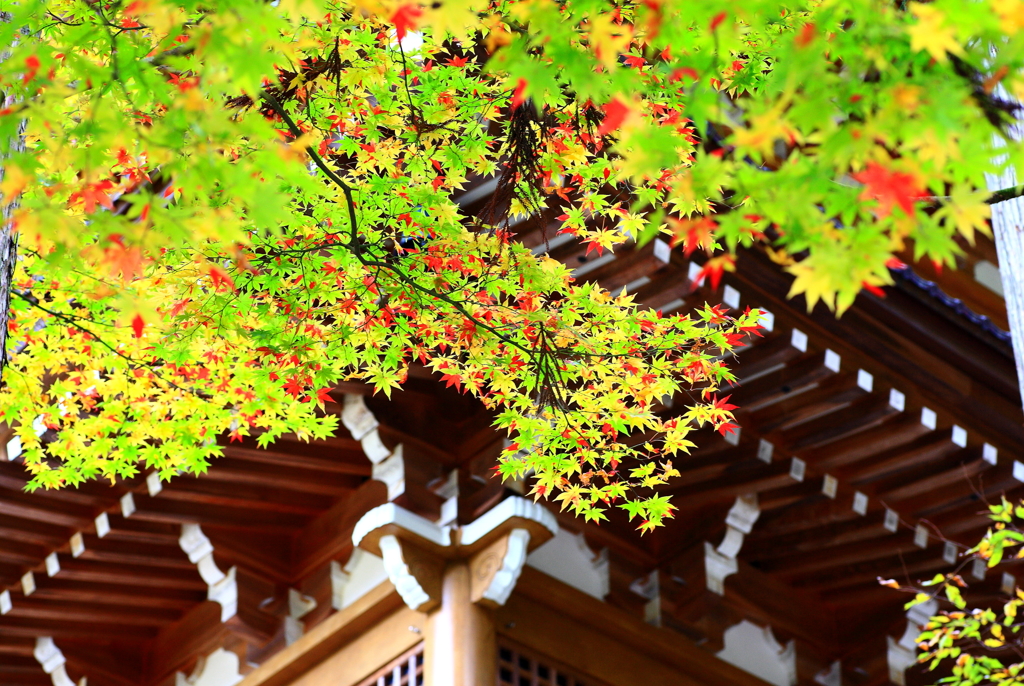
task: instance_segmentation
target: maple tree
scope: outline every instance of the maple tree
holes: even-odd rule
[[[944,0],[935,3],[630,0],[279,0],[271,3],[61,0],[9,5],[0,43],[11,47],[3,63],[0,138],[5,169],[0,195],[19,241],[0,417],[15,429],[34,487],[55,487],[156,469],[164,477],[203,470],[220,449],[213,437],[256,435],[263,446],[286,432],[309,438],[328,435],[337,420],[317,411],[338,379],[363,379],[385,394],[402,385],[409,363],[420,362],[491,408],[511,440],[498,465],[503,478],[533,474],[533,490],[592,520],[621,506],[647,530],[672,515],[672,504],[656,490],[675,474],[671,459],[693,447],[687,435],[706,423],[723,433],[733,429],[725,356],[758,330],[759,311],[735,313],[709,305],[688,315],[647,312],[630,299],[572,279],[566,267],[515,242],[514,216],[550,222],[597,252],[660,235],[708,256],[703,272],[717,282],[738,248],[762,243],[796,277],[792,292],[843,312],[861,289],[888,285],[892,257],[912,239],[915,253],[948,264],[957,250],[954,236],[988,230],[984,175],[1020,160],[1021,147],[1002,133],[1014,110],[994,89],[1024,92],[1024,4]],[[494,176],[498,190],[480,217],[465,216],[454,197],[471,179]],[[655,413],[656,400],[689,392],[687,409],[671,419]]]
[[[988,508],[992,526],[974,548],[959,552],[956,568],[950,572],[936,574],[933,578],[918,585],[902,585],[896,580],[878,580],[885,585],[914,593],[914,598],[905,604],[906,609],[931,601],[938,601],[949,608],[931,617],[918,637],[919,662],[927,664],[929,670],[945,674],[937,682],[968,686],[987,684],[1005,686],[1024,683],[1024,660],[1020,654],[1024,644],[1024,591],[1013,583],[1008,589],[1004,580],[1002,591],[1006,600],[1001,606],[969,609],[965,595],[969,591],[971,575],[980,576],[972,567],[979,564],[984,571],[1024,557],[1024,502],[1014,505],[1005,498]]]

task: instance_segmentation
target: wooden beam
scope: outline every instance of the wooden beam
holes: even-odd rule
[[[257,509],[268,512],[313,517],[329,507],[336,498],[330,496],[309,494],[277,489],[272,486],[256,486],[249,484],[234,484],[228,485],[223,482],[179,478],[162,488],[156,498],[197,504],[239,509]]]
[[[132,644],[141,644],[155,636],[157,632],[150,627],[129,626],[113,623],[79,622],[16,617],[5,615],[0,618],[0,640],[7,640],[7,637],[28,637],[51,636],[56,639],[69,638],[88,639],[98,641],[116,641]]]
[[[148,655],[143,667],[144,678],[142,684],[162,684],[177,671],[190,673],[198,657],[207,655],[225,643],[230,633],[229,628],[220,620],[221,612],[220,605],[210,600],[196,605],[178,621],[165,627],[153,638]]]
[[[108,563],[159,567],[183,570],[190,570],[194,568],[175,540],[173,545],[157,544],[141,541],[131,541],[119,540],[111,536],[100,538],[93,534],[83,534],[84,550],[77,559]]]
[[[362,482],[362,478],[354,474],[321,472],[317,470],[302,467],[253,462],[226,456],[213,462],[201,479],[209,481],[219,481],[233,484],[248,484],[322,495],[336,497],[347,495]],[[176,477],[180,479],[196,478],[198,477]]]
[[[6,616],[14,618],[33,618],[58,622],[95,622],[101,624],[122,624],[126,626],[161,627],[178,619],[182,615],[180,610],[138,606],[131,604],[119,605],[72,602],[64,599],[42,598],[34,593],[30,596],[16,595],[12,598],[12,608]]]
[[[30,597],[65,602],[94,603],[106,603],[116,605],[131,605],[144,608],[161,608],[179,611],[189,608],[205,600],[206,596],[206,589],[181,589],[161,587],[148,587],[141,594],[137,587],[106,583],[100,583],[52,578],[36,574],[36,590]]]
[[[373,507],[387,502],[387,491],[385,485],[378,481],[367,481],[348,498],[338,502],[329,510],[310,522],[296,535],[293,549],[291,569],[293,578],[300,579],[312,573],[315,568],[326,564],[331,560],[350,554],[352,548],[351,537],[352,530],[359,518]]]
[[[295,446],[284,443],[280,439],[266,448],[259,448],[254,440],[247,439],[241,444],[224,444],[225,455],[236,460],[283,466],[293,466],[325,472],[370,477],[371,465],[363,453],[359,443],[350,438],[334,438],[340,445],[325,444],[320,441]]]
[[[1017,403],[1010,399],[1017,394],[1014,383],[1007,386],[1005,378],[1013,378],[1012,363],[995,350],[992,355],[978,353],[984,344],[961,328],[911,306],[904,295],[894,292],[884,300],[862,295],[840,321],[820,307],[804,325],[814,337],[825,341],[846,359],[854,360],[873,374],[877,384],[900,388],[911,405],[925,404],[948,416],[963,416],[965,423],[995,445],[1013,444],[1019,452],[1024,444],[1024,429],[1020,424]],[[785,298],[791,279],[768,264],[766,258],[745,250],[739,255],[736,273],[728,275],[741,285],[742,291],[754,294],[779,316],[787,310]],[[928,340],[933,349],[925,349],[919,341]]]
[[[285,514],[254,509],[239,508],[183,502],[153,497],[143,493],[134,493],[133,498],[136,510],[131,514],[131,519],[176,525],[183,523],[193,523],[218,526],[223,528],[247,531],[269,531],[275,533],[289,533],[300,528],[308,521],[308,517],[294,514]]]
[[[137,592],[144,593],[144,587],[171,588],[183,590],[206,590],[207,584],[199,576],[197,571],[185,569],[170,569],[159,567],[106,562],[78,559],[68,556],[60,556],[60,570],[56,578],[78,581],[105,583],[141,587]]]

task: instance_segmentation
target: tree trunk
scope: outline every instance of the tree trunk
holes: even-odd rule
[[[998,255],[1000,272],[1008,318],[1012,336],[1012,342],[1017,372],[1019,388],[1024,401],[1024,198],[1016,198],[992,205],[992,226]],[[1000,187],[1004,188],[1016,185],[1015,174],[1011,170],[999,178],[1010,182]]]
[[[17,258],[17,234],[14,229],[12,217],[16,206],[16,198],[5,198],[0,193],[0,389],[4,385],[3,380],[4,372],[8,363],[8,324],[10,316],[10,307],[13,285],[13,276]],[[4,94],[2,98],[2,107],[6,108],[15,104],[12,96]],[[23,149],[23,137],[19,136],[18,140],[13,141],[13,148],[19,151]],[[4,179],[6,168],[0,158],[0,183]],[[0,12],[0,21],[10,21],[11,17],[8,13]],[[0,54],[0,64],[7,55]],[[24,130],[24,121],[20,127]]]

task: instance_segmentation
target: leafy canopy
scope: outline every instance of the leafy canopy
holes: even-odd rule
[[[498,467],[503,478],[534,474],[534,490],[593,520],[617,503],[648,530],[674,510],[656,488],[675,474],[671,460],[693,447],[687,434],[704,424],[729,432],[734,409],[718,391],[733,379],[723,358],[757,328],[760,312],[731,313],[715,306],[668,316],[638,308],[630,297],[574,281],[564,266],[515,242],[515,221],[551,222],[598,253],[664,233],[686,250],[707,253],[705,272],[715,279],[732,266],[735,249],[763,242],[796,278],[792,292],[843,311],[861,289],[890,283],[886,263],[912,238],[916,253],[949,263],[957,248],[953,237],[987,229],[983,173],[1020,157],[1016,143],[1004,148],[996,132],[1009,115],[996,92],[1024,90],[1023,4],[945,0],[903,8],[877,0],[780,3],[774,0],[369,0],[183,1],[179,0],[7,2],[0,43],[11,46],[0,83],[11,104],[0,113],[0,143],[7,158],[0,194],[13,209],[21,256],[15,276],[12,358],[0,397],[0,418],[15,428],[36,487],[55,487],[156,469],[163,476],[204,470],[222,432],[267,443],[286,432],[316,438],[333,430],[336,416],[318,412],[337,379],[363,379],[385,394],[400,386],[410,362],[419,361],[485,402],[512,440]],[[467,216],[453,199],[472,179],[497,177],[496,195],[478,217]],[[690,399],[679,416],[658,415],[656,400],[685,391]]]

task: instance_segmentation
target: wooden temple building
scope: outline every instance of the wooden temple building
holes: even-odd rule
[[[524,230],[519,238],[612,290],[625,287],[652,308],[677,312],[707,301],[768,309],[767,332],[738,354],[734,395],[741,431],[726,438],[705,431],[669,489],[679,512],[666,527],[641,537],[623,515],[596,526],[523,498],[521,484],[502,484],[490,475],[503,440],[480,405],[418,369],[390,402],[350,383],[335,391],[343,426],[334,437],[308,444],[286,438],[263,450],[252,441],[231,444],[205,475],[161,482],[152,474],[118,484],[28,494],[15,445],[0,460],[0,686],[336,686],[872,686],[931,683],[912,661],[916,616],[903,611],[904,595],[878,584],[878,578],[919,579],[949,568],[987,529],[985,500],[1024,497],[1024,427],[993,245],[984,239],[964,250],[962,270],[937,273],[926,264],[900,268],[883,298],[865,292],[840,320],[820,306],[809,316],[803,299],[785,300],[791,279],[760,252],[744,251],[717,291],[692,281],[700,267],[659,241],[588,260],[577,243]],[[991,602],[1017,579],[972,566],[966,572],[971,603]],[[470,208],[484,196],[472,190],[463,201]]]

